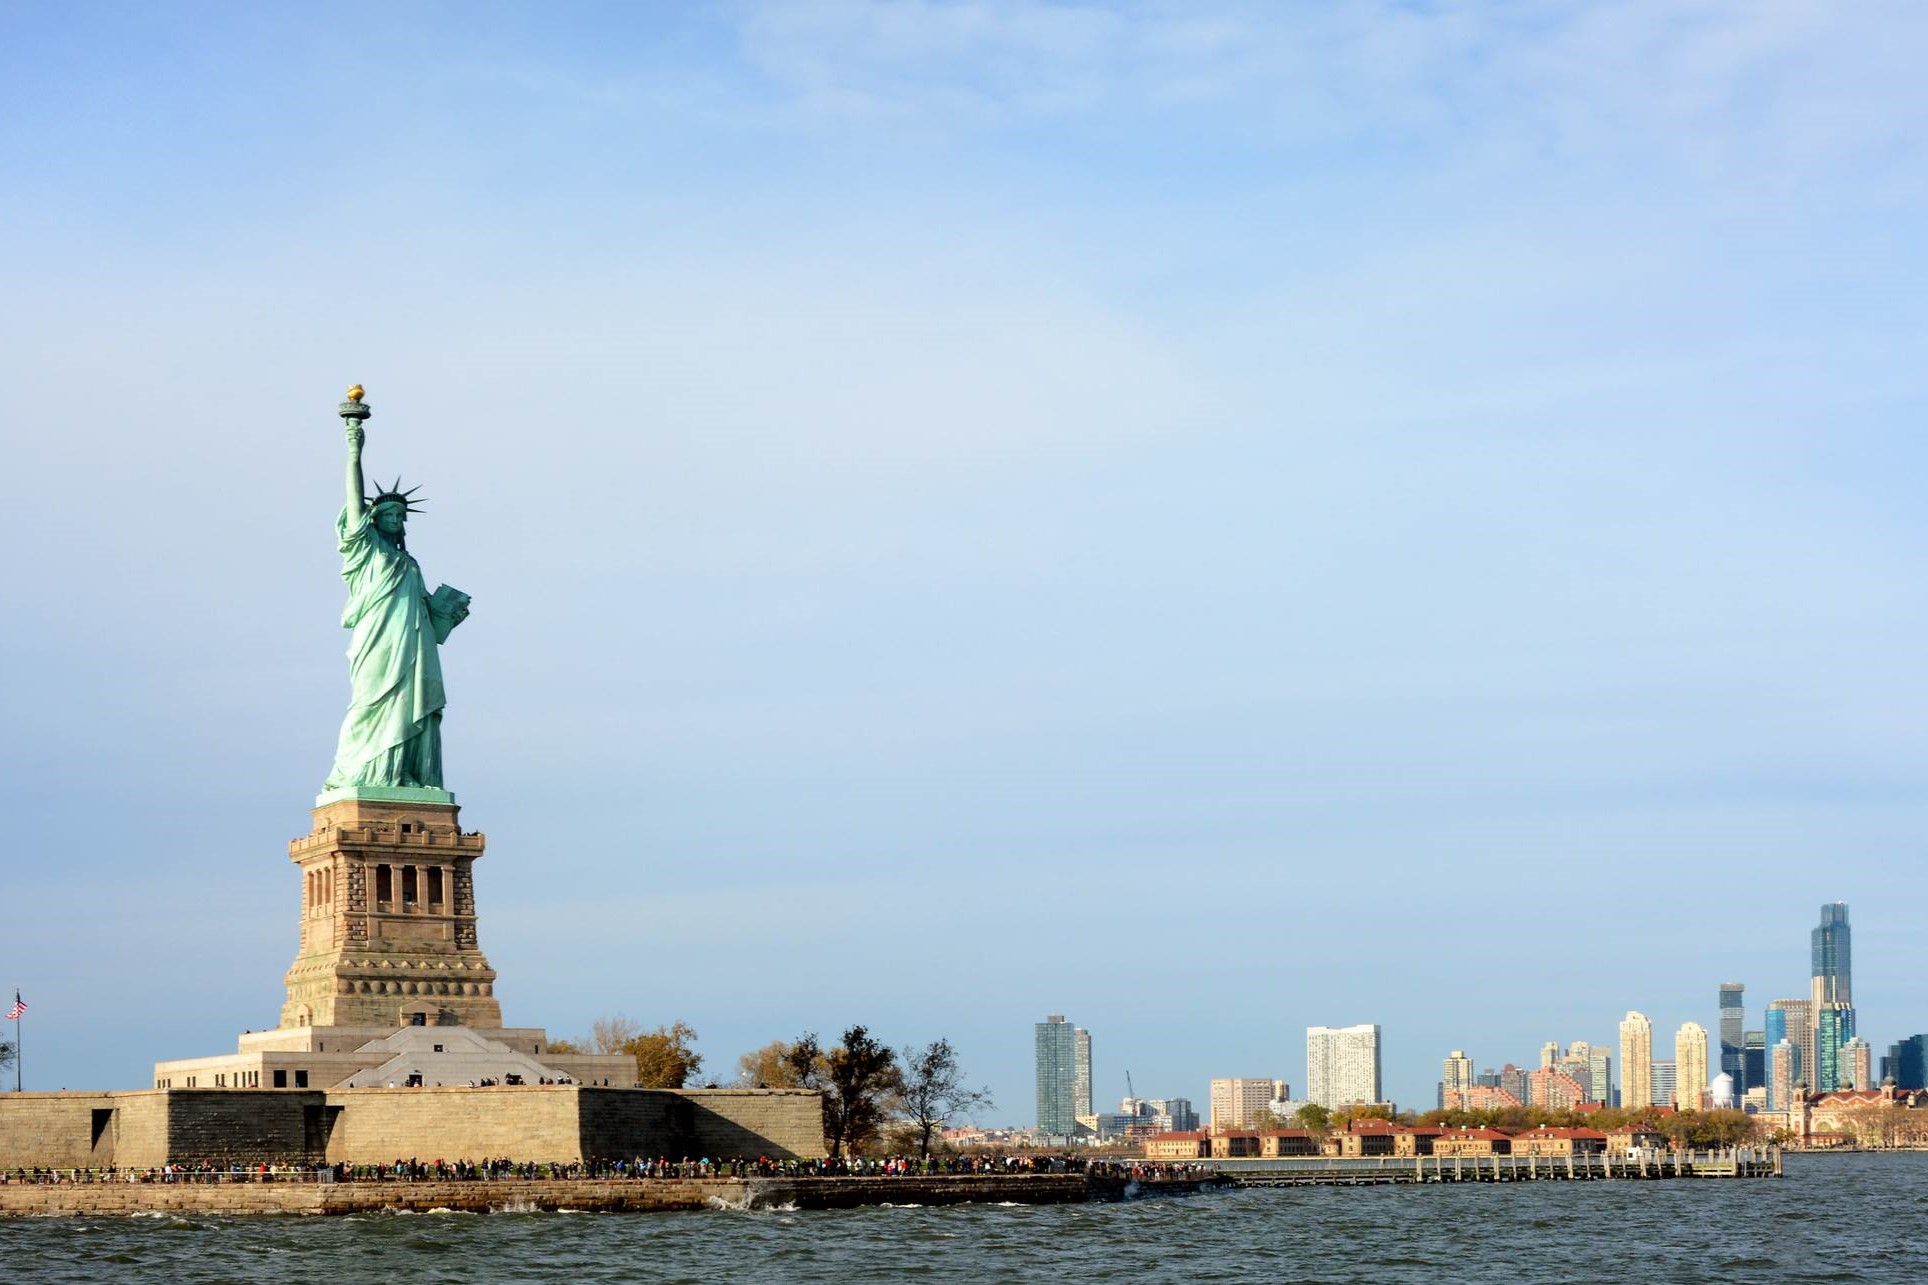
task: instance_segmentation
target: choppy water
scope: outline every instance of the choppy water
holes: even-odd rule
[[[1782,1181],[1686,1181],[1252,1190],[1104,1205],[1048,1207],[886,1207],[834,1212],[717,1212],[661,1215],[464,1214],[330,1218],[48,1218],[0,1221],[0,1275],[21,1281],[361,1282],[662,1281],[836,1281],[940,1278],[1351,1281],[1505,1280],[1510,1281],[1928,1281],[1928,1155],[1793,1157]]]

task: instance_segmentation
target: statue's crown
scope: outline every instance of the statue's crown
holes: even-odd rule
[[[426,499],[417,500],[412,498],[420,486],[410,488],[406,491],[401,489],[401,480],[398,476],[394,483],[366,501],[367,505],[371,509],[385,502],[394,502],[402,504],[407,512],[412,513],[417,511],[420,506],[426,503]]]

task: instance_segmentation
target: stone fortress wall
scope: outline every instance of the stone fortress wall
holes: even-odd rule
[[[824,1155],[820,1095],[798,1090],[648,1090],[566,1085],[318,1090],[182,1089],[97,1093],[27,1093],[0,1096],[0,1169],[75,1167],[141,1169],[172,1163],[389,1163],[399,1159],[573,1161],[613,1157],[812,1158]]]

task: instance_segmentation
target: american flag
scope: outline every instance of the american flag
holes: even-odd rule
[[[28,1006],[16,991],[15,1001],[6,1014],[6,1020],[17,1020],[21,1018]]]

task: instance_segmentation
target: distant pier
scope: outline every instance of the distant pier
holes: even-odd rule
[[[1701,1151],[1662,1150],[1636,1154],[1545,1156],[1480,1155],[1343,1158],[1331,1157],[1200,1161],[1193,1167],[1208,1170],[1229,1185],[1244,1187],[1331,1186],[1477,1182],[1574,1181],[1629,1181],[1686,1178],[1761,1178],[1782,1176],[1782,1151],[1777,1146]]]

